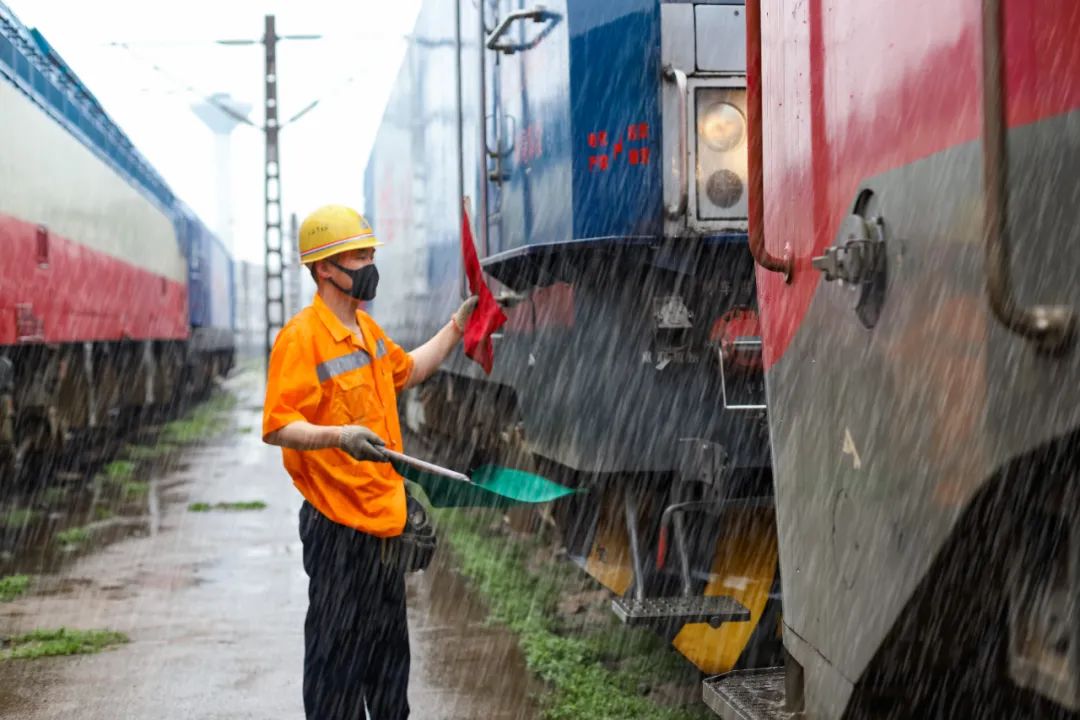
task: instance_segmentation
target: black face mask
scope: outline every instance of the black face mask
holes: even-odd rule
[[[351,278],[351,289],[344,288],[331,278],[330,282],[343,293],[353,298],[366,302],[373,300],[376,295],[376,291],[379,280],[379,274],[375,264],[370,264],[356,270],[347,269],[333,260],[328,261]]]

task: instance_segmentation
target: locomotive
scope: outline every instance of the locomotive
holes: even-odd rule
[[[558,1],[532,5],[506,0],[423,4],[365,170],[365,212],[385,244],[377,258],[386,281],[371,310],[390,335],[405,346],[416,345],[443,325],[465,293],[461,256],[462,198],[467,200],[481,263],[495,293],[511,306],[505,327],[493,338],[496,360],[490,376],[459,354],[438,375],[404,397],[402,417],[410,430],[435,444],[436,452],[465,468],[499,461],[533,470],[583,491],[555,505],[554,515],[570,557],[614,594],[613,611],[627,623],[653,627],[705,673],[779,662],[779,576],[768,433],[752,258],[748,250],[745,12],[742,2]]]
[[[1080,159],[1080,6],[1069,0],[950,2],[749,2],[761,19],[750,24],[751,91],[760,90],[760,113],[751,101],[751,132],[760,134],[762,214],[750,216],[755,248],[773,452],[783,596],[784,667],[730,674],[705,682],[704,697],[722,716],[743,718],[806,717],[1056,717],[1080,711],[1080,536],[1076,528],[1080,358],[1076,345],[1076,314],[1080,306],[1080,211],[1076,202]]]
[[[0,144],[0,245],[5,259],[0,266],[0,474],[17,477],[29,461],[59,452],[77,438],[114,436],[118,426],[206,389],[212,379],[232,367],[234,352],[233,260],[223,244],[171,190],[103,109],[98,101],[41,33],[26,27],[0,2],[0,133],[6,140]]]

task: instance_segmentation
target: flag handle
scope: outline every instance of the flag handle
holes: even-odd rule
[[[461,473],[400,453],[384,448],[379,448],[382,453],[390,458],[422,471],[467,483],[472,483],[471,479],[467,476]]]

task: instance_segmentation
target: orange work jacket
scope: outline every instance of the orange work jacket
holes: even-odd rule
[[[396,397],[410,376],[414,361],[402,348],[390,340],[372,318],[363,311],[356,311],[361,337],[350,332],[317,294],[312,304],[293,317],[278,334],[270,357],[263,420],[263,437],[291,423],[302,420],[317,425],[364,425],[377,433],[391,450],[403,449]],[[406,520],[405,483],[389,464],[359,461],[339,449],[300,451],[283,448],[283,462],[299,492],[318,510],[333,521],[382,538],[401,534]]]

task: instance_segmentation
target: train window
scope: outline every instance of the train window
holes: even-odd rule
[[[49,232],[47,227],[43,225],[39,225],[36,232],[36,256],[37,262],[40,267],[46,267],[49,262]]]

